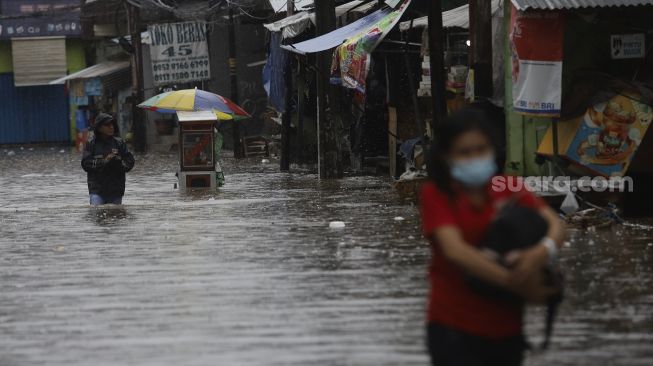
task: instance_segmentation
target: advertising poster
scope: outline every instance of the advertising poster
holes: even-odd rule
[[[151,42],[150,48],[152,72],[155,86],[206,80],[210,79],[210,65],[207,41],[206,22],[185,22],[181,23],[155,24],[149,27]]]
[[[589,108],[584,116],[580,117],[577,130],[566,153],[567,158],[590,169],[596,173],[607,177],[624,175],[653,119],[653,109],[649,105],[639,102],[641,95],[617,95],[605,103],[601,103]]]
[[[349,38],[334,50],[331,72],[331,83],[343,86],[347,88],[354,89],[361,93],[365,93],[367,76],[369,71],[372,52],[385,37],[389,31],[393,29],[398,22],[410,3],[410,1],[405,1],[400,7],[386,15],[373,24],[357,34]]]
[[[516,112],[529,115],[556,117],[560,115],[561,107],[563,55],[564,21],[563,13],[554,11],[518,11],[513,5],[512,9],[510,43],[512,58],[513,104]]]

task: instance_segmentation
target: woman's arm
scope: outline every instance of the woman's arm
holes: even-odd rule
[[[548,227],[547,235],[539,244],[520,253],[516,259],[512,277],[516,284],[522,283],[538,272],[552,259],[552,255],[555,256],[557,252],[557,248],[560,248],[566,236],[566,226],[553,209],[545,205],[537,211],[547,221]],[[547,247],[552,240],[553,248]]]
[[[465,242],[460,231],[457,227],[452,225],[439,227],[434,230],[434,237],[446,259],[478,278],[505,288],[509,287],[510,281],[510,271],[485,256],[477,249]]]
[[[524,281],[516,281],[513,271],[507,269],[485,256],[477,249],[465,242],[458,228],[454,226],[444,226],[434,230],[435,238],[439,244],[442,252],[446,259],[462,268],[462,269],[476,277],[493,284],[497,285],[517,294],[527,301],[535,303],[543,303],[551,294],[555,293],[556,289],[546,286],[542,280],[542,271],[537,271],[534,275],[526,277]]]
[[[566,237],[566,224],[560,218],[552,208],[547,205],[539,209],[539,214],[547,221],[548,227],[547,237],[553,239],[559,249],[561,247]]]

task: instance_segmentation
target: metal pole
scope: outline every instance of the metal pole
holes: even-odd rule
[[[431,0],[429,10],[429,42],[431,75],[431,88],[433,117],[431,123],[431,130],[435,138],[435,132],[437,127],[443,120],[446,116],[447,112],[445,88],[445,81],[444,56],[443,43],[444,37],[442,27],[442,21],[441,0]]]
[[[290,54],[285,68],[285,110],[282,119],[281,157],[280,162],[280,171],[290,171],[290,136],[292,112],[292,97],[294,89],[293,86],[293,56]],[[294,14],[294,0],[287,0],[287,16],[290,16]]]
[[[134,53],[132,56],[132,92],[133,100],[132,107],[134,143],[134,149],[139,152],[145,152],[147,148],[147,141],[145,121],[145,115],[142,109],[136,106],[144,100],[143,60],[142,55],[142,46],[139,19],[139,9],[129,3],[128,8],[128,29],[131,36]]]
[[[228,59],[230,77],[231,97],[232,101],[237,104],[239,103],[237,71],[237,58],[236,43],[235,26],[233,14],[233,8],[229,8],[228,38],[229,46],[229,61]],[[234,120],[233,123],[233,131],[234,155],[235,158],[243,158],[243,150],[241,142],[240,129],[240,124]]]

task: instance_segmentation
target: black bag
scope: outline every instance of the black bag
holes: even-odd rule
[[[486,236],[479,249],[488,250],[496,254],[497,262],[506,267],[510,267],[503,259],[507,253],[516,250],[523,250],[538,244],[546,235],[548,228],[548,224],[538,213],[511,200],[504,206],[500,210],[488,229]],[[542,345],[543,350],[548,347],[558,306],[563,298],[563,280],[562,275],[558,268],[548,266],[542,269],[545,273],[546,284],[559,290],[547,299],[547,313],[545,333],[545,339]],[[474,291],[485,296],[513,303],[523,304],[523,300],[517,295],[505,289],[468,275],[465,281]]]

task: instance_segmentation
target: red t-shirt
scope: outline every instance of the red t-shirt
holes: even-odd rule
[[[487,189],[489,199],[483,208],[473,207],[471,202],[463,192],[459,190],[452,200],[433,183],[429,182],[423,186],[421,194],[421,211],[424,236],[432,243],[432,257],[429,271],[430,283],[430,295],[428,307],[428,321],[436,323],[487,338],[502,338],[520,334],[522,330],[522,310],[521,306],[495,300],[476,294],[464,282],[463,271],[456,265],[446,260],[433,236],[434,229],[445,226],[455,226],[459,228],[466,243],[477,247],[483,238],[499,204],[516,193],[507,190],[495,192],[489,183]],[[546,204],[530,192],[523,190],[517,195],[519,204],[536,209]]]

